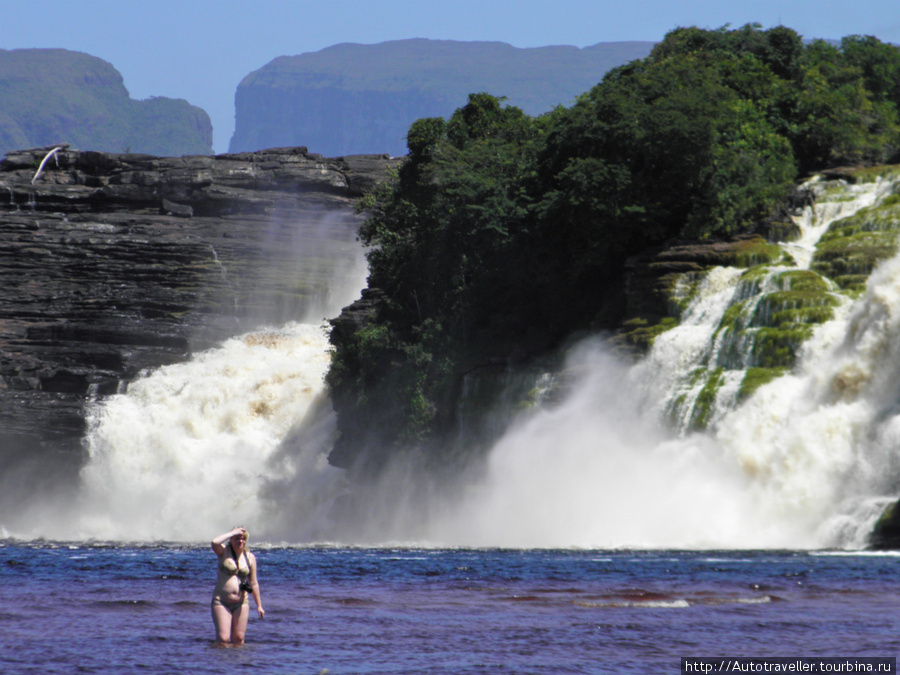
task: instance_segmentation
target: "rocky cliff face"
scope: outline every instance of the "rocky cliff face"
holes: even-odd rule
[[[346,91],[337,87],[305,90],[301,83],[289,90],[251,83],[240,85],[235,97],[237,127],[230,146],[231,151],[258,148],[273,144],[284,145],[306,143],[317,150],[334,155],[359,152],[364,148],[386,147],[396,156],[406,154],[405,137],[410,124],[419,118],[448,116],[457,107],[465,102],[465,98],[454,101],[445,96],[420,92]]]
[[[172,158],[58,150],[37,171],[51,148],[9,152],[0,165],[0,346],[0,472],[7,487],[20,474],[42,473],[34,465],[48,452],[65,456],[51,463],[62,474],[80,463],[85,403],[119,390],[141,370],[185,359],[191,352],[263,323],[298,319],[323,305],[330,276],[341,267],[359,263],[353,199],[383,177],[390,161],[383,155],[328,159],[299,148],[275,149],[256,153]]]

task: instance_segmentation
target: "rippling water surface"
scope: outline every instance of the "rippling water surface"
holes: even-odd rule
[[[209,605],[215,573],[215,556],[206,547],[6,543],[0,546],[0,666],[4,672],[172,672],[221,673],[238,666],[262,673],[624,673],[679,672],[681,656],[898,656],[900,647],[900,558],[892,555],[834,552],[750,552],[475,550],[316,548],[256,548],[266,620],[251,619],[246,646],[235,650],[214,647]]]

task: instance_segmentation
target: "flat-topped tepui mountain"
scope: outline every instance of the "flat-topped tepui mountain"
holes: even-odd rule
[[[241,80],[235,95],[236,130],[230,144],[230,152],[253,151],[267,147],[303,145],[329,156],[378,152],[406,154],[405,136],[411,122],[424,117],[449,117],[471,93],[488,92],[535,116],[561,105],[570,105],[576,97],[594,86],[608,70],[649,54],[653,42],[624,42],[602,43],[581,49],[570,45],[520,49],[501,42],[470,42],[412,39],[369,45],[344,43],[315,52],[277,58]]]
[[[212,126],[207,112],[181,99],[157,97],[137,101],[131,98],[120,73],[110,63],[89,54],[62,49],[0,49],[0,155],[15,149],[65,143],[82,150],[143,153],[163,156],[195,154],[212,154]]]

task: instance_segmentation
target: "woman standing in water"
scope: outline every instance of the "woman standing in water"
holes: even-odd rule
[[[262,605],[257,576],[257,568],[255,556],[246,547],[248,536],[247,530],[242,527],[236,527],[231,531],[218,536],[211,543],[212,550],[218,556],[217,579],[212,602],[212,615],[216,630],[217,639],[220,644],[243,645],[250,611],[248,596],[252,593],[260,619],[264,618],[265,613]]]

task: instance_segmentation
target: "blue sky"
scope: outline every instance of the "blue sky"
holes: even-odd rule
[[[205,109],[213,120],[215,152],[225,152],[234,127],[233,97],[240,79],[278,56],[315,51],[340,42],[372,43],[418,37],[437,39],[501,41],[520,47],[566,44],[581,47],[608,41],[659,41],[672,27],[692,25],[708,28],[757,22],[764,26],[787,25],[805,37],[834,39],[853,34],[873,35],[886,42],[900,43],[900,14],[896,0],[691,0],[248,0],[0,0],[0,49],[51,47],[82,51],[107,60],[119,70],[133,99],[161,96],[183,98]]]

